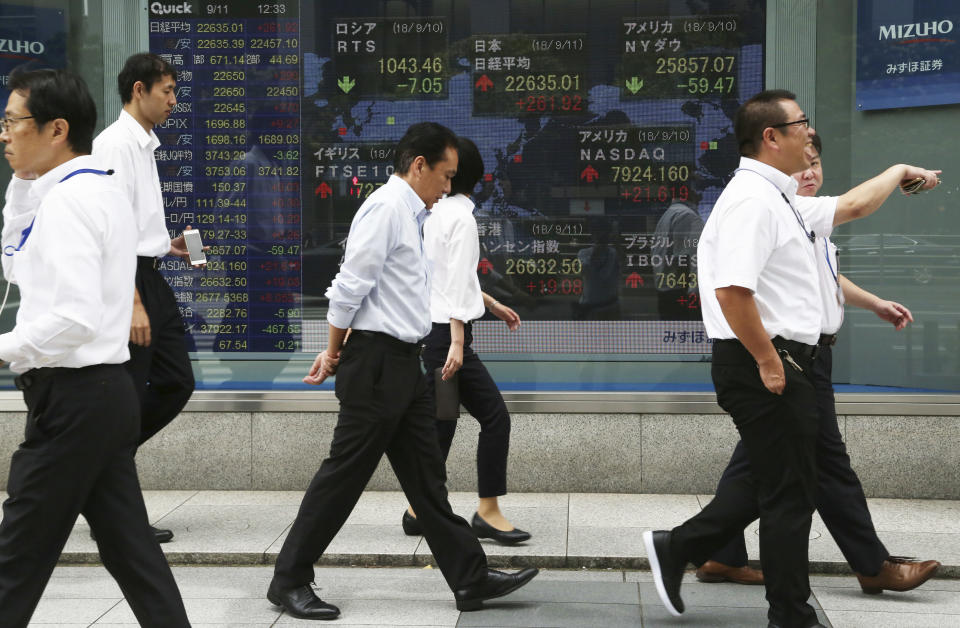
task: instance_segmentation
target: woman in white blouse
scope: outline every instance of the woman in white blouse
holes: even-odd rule
[[[510,431],[510,417],[503,399],[492,378],[472,348],[472,321],[482,317],[486,308],[515,331],[521,323],[516,312],[481,291],[477,271],[479,259],[479,241],[471,194],[483,175],[483,161],[473,141],[461,137],[458,141],[459,163],[457,173],[451,182],[451,194],[435,204],[424,226],[424,249],[431,271],[431,304],[432,332],[424,339],[425,347],[422,357],[426,370],[427,383],[433,395],[435,371],[439,368],[443,380],[450,380],[456,373],[460,402],[480,424],[477,460],[479,502],[471,525],[479,537],[510,545],[528,540],[532,535],[514,527],[501,512],[497,498],[506,493],[506,470]],[[437,420],[436,424],[444,461],[448,455],[457,425],[456,420]],[[421,526],[410,508],[403,515],[403,531],[409,535],[421,535]]]

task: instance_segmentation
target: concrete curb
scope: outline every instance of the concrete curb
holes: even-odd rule
[[[536,567],[558,569],[588,569],[649,570],[650,566],[647,557],[602,556],[516,555],[498,554],[488,556],[488,564],[495,568],[513,568]],[[275,564],[277,553],[235,552],[181,552],[165,550],[169,564],[180,566],[246,566]],[[421,555],[378,554],[326,554],[315,564],[328,567],[421,567],[429,565],[437,567],[431,556]],[[824,575],[853,575],[847,562],[820,561],[810,561],[809,574]],[[88,565],[101,563],[99,554],[91,552],[63,552],[58,565]],[[960,579],[960,565],[943,564],[937,573],[936,579]],[[759,561],[750,561],[751,565],[759,568]]]

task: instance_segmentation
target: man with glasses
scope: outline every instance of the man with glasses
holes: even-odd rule
[[[855,573],[864,593],[876,594],[886,590],[908,591],[921,585],[935,574],[941,563],[934,560],[919,561],[891,555],[879,538],[873,524],[860,480],[852,467],[837,421],[832,380],[832,348],[843,321],[845,303],[871,311],[900,330],[913,321],[911,311],[898,303],[882,299],[858,286],[839,273],[836,246],[830,241],[829,232],[818,232],[815,242],[823,318],[818,352],[813,367],[814,385],[817,393],[819,424],[817,447],[818,482],[817,509],[825,525]],[[743,535],[738,536],[697,570],[696,578],[704,583],[730,581],[745,584],[763,584],[762,572],[747,566],[747,553]],[[815,134],[812,138],[810,168],[793,174],[798,183],[797,196],[815,197],[823,182],[821,137]],[[724,484],[729,476],[750,469],[744,445],[739,442],[720,482]]]
[[[123,364],[128,360],[127,331],[132,309],[135,266],[136,226],[130,205],[103,162],[90,155],[97,110],[83,81],[76,75],[55,69],[12,73],[0,140],[14,175],[7,190],[2,237],[4,276],[19,285],[21,298],[14,330],[0,335],[0,361],[9,362],[28,409],[24,439],[12,456],[0,532],[0,627],[26,628],[79,514],[83,514],[96,534],[102,563],[115,578],[141,627],[190,628],[180,594],[165,558],[150,529],[134,461],[140,422],[135,388]]]
[[[764,564],[770,626],[785,628],[820,626],[815,610],[806,602],[810,595],[807,552],[808,538],[815,503],[817,472],[815,453],[818,427],[817,402],[811,375],[821,329],[821,311],[815,245],[816,233],[873,212],[900,183],[922,176],[926,190],[937,185],[937,172],[908,166],[895,166],[838,198],[797,198],[797,182],[790,175],[811,166],[806,148],[815,132],[790,91],[771,89],[752,97],[736,113],[735,130],[741,155],[740,168],[722,193],[704,227],[698,247],[699,279],[704,325],[713,342],[712,375],[719,405],[729,412],[741,436],[750,463],[749,468],[731,475],[703,511],[671,531],[644,532],[644,539],[658,594],[670,613],[678,616],[684,609],[679,588],[687,562],[700,565],[751,522],[759,508],[761,560]]]

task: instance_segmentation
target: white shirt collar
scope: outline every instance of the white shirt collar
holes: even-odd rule
[[[400,198],[410,211],[413,218],[422,222],[421,215],[426,216],[426,207],[424,201],[418,196],[409,183],[397,174],[392,174],[388,180],[387,186],[395,187],[400,195]]]
[[[771,182],[780,192],[784,194],[790,199],[794,199],[798,188],[798,183],[793,177],[763,162],[747,157],[741,157],[739,167],[739,169],[755,172]]]
[[[458,202],[459,206],[472,212],[475,207],[475,204],[472,199],[468,196],[459,192],[458,194],[448,197],[446,197]]]
[[[139,146],[143,149],[155,150],[161,143],[152,128],[149,132],[144,132],[144,129],[136,119],[123,108],[118,118],[121,125],[135,137]]]
[[[96,168],[96,160],[89,155],[81,155],[67,161],[57,166],[38,178],[33,184],[30,189],[30,193],[40,202],[61,179],[75,170],[83,168]]]

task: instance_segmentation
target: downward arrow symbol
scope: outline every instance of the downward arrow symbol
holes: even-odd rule
[[[338,80],[338,85],[344,93],[349,93],[355,85],[356,81],[351,79],[349,76],[345,76]]]
[[[629,80],[625,82],[626,87],[632,94],[636,94],[643,86],[643,80],[639,79],[635,76]]]

